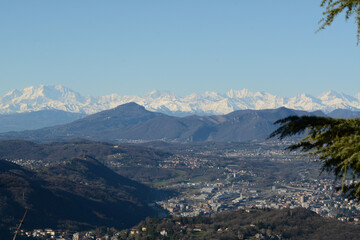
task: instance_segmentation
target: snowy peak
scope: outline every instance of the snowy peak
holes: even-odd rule
[[[38,87],[33,87],[33,86],[19,90],[14,90],[6,94],[4,97],[8,97],[13,99],[16,98],[19,100],[22,99],[39,99],[44,98],[54,100],[68,100],[81,99],[81,97],[79,93],[75,92],[68,88],[66,88],[60,85],[54,86],[47,86],[41,85]]]
[[[211,92],[207,91],[201,96],[204,98],[210,100],[218,101],[224,99],[224,97],[215,92]]]
[[[324,105],[328,106],[326,111],[331,111],[337,109],[359,110],[359,98],[350,96],[343,93],[339,93],[335,91],[331,90],[323,94],[318,97],[322,102]]]
[[[360,100],[360,92],[356,94],[355,97],[359,102]]]
[[[26,112],[43,110],[50,109],[55,109],[72,112],[76,112],[87,113],[81,108],[88,102],[87,98],[83,97],[78,93],[71,90],[60,85],[54,86],[47,86],[41,85],[37,87],[32,86],[25,88],[21,90],[14,90],[8,93],[3,97],[0,98],[0,113]]]
[[[317,98],[322,99],[337,98],[339,98],[343,95],[333,90],[331,90],[329,91],[322,94]]]
[[[236,90],[232,89],[226,93],[226,97],[227,96],[230,98],[239,98],[252,97],[256,95],[252,92],[251,93],[248,89]]]
[[[116,107],[123,104],[133,102],[143,106],[148,110],[160,112],[167,114],[181,116],[193,114],[203,115],[224,114],[243,109],[272,109],[281,107],[285,107],[300,110],[312,111],[321,110],[325,112],[330,112],[336,109],[346,109],[354,111],[360,111],[360,92],[354,96],[351,96],[333,91],[326,92],[317,97],[312,96],[305,93],[289,98],[279,97],[266,92],[252,92],[246,89],[237,90],[233,89],[224,94],[213,92],[206,92],[201,95],[194,93],[184,97],[180,97],[169,91],[161,91],[155,90],[143,96],[121,96],[117,94],[113,94],[97,97],[84,96],[70,89],[60,85],[52,86],[41,85],[37,87],[32,86],[21,90],[13,90],[0,98],[0,114],[8,113],[36,111],[50,109],[56,109],[71,112],[91,114]]]
[[[339,93],[335,91],[331,90],[317,97],[323,101],[338,101],[340,102],[345,100],[350,102],[352,101],[356,101],[357,99],[358,98],[347,95],[343,93]]]
[[[230,98],[240,98],[245,95],[246,96],[247,96],[248,90],[246,89],[240,90],[236,90],[232,89],[226,93],[226,97],[227,96]],[[242,92],[245,91],[244,93]]]
[[[176,98],[175,94],[169,91],[162,91],[154,90],[144,96],[146,97],[153,98],[153,99],[158,98]]]
[[[300,110],[312,111],[319,110],[324,110],[323,106],[322,105],[321,100],[314,97],[308,94],[307,94],[304,93],[288,99],[284,105],[289,108]]]

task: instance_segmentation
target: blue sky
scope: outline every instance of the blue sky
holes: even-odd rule
[[[252,91],[264,91],[283,96],[291,96],[305,92],[316,96],[331,89],[352,95],[360,91],[360,46],[356,46],[356,26],[352,18],[346,23],[342,15],[327,29],[315,34],[322,12],[319,0],[264,0],[256,1],[246,0],[128,0],[105,1],[81,0],[36,0],[32,1],[2,0],[0,4],[0,79],[1,83],[0,96],[11,90],[39,84],[52,85],[62,84],[85,95],[103,95],[113,93],[124,95],[142,95],[155,89],[172,91],[181,96],[195,92],[200,93],[207,91],[225,92],[229,90],[246,88]]]

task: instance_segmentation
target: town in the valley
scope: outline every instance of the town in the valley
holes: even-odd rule
[[[266,141],[257,143],[187,144],[174,144],[171,149],[173,154],[157,162],[154,167],[176,173],[172,178],[158,180],[149,184],[154,187],[171,191],[177,192],[168,199],[152,203],[153,207],[159,209],[159,218],[167,215],[180,216],[212,215],[224,211],[243,209],[251,211],[251,209],[275,209],[304,207],[325,217],[360,225],[360,207],[356,201],[347,198],[334,188],[341,185],[341,181],[334,181],[333,175],[320,174],[321,164],[314,159],[310,159],[301,156],[302,153],[284,150],[289,142]],[[111,239],[105,232],[99,234],[95,231],[81,232],[71,232],[60,229],[22,229],[20,235],[38,238],[65,239]],[[130,166],[134,163],[124,161],[124,156],[111,156],[105,164],[120,173],[122,168]],[[19,159],[13,162],[28,167],[33,168],[39,165],[39,161],[23,160]],[[116,230],[111,230],[115,232],[112,236],[116,236]],[[142,163],[136,163],[137,167]]]

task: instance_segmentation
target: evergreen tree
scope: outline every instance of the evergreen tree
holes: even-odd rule
[[[321,5],[321,7],[325,7],[325,11],[323,13],[324,17],[320,20],[321,25],[318,31],[323,29],[326,27],[331,25],[337,15],[338,16],[341,12],[345,11],[345,17],[347,21],[352,15],[355,15],[355,21],[357,24],[357,41],[359,45],[360,37],[360,0],[322,0]]]
[[[276,124],[282,124],[279,128],[270,135],[271,138],[277,136],[281,139],[298,134],[307,134],[304,138],[295,144],[291,145],[288,149],[293,150],[301,150],[305,152],[309,155],[313,155],[318,159],[323,162],[322,171],[333,172],[336,178],[342,178],[342,185],[337,189],[341,189],[344,194],[349,194],[349,198],[355,198],[360,202],[360,119],[336,119],[324,117],[308,116],[292,116],[277,121]],[[347,177],[351,177],[349,181],[345,181]]]
[[[297,117],[296,115],[276,121],[276,124],[282,124],[279,128],[270,135],[270,137],[278,136],[280,140],[286,137],[304,133],[307,135],[302,140],[295,144],[291,145],[288,149],[293,150],[299,149],[310,155],[316,156],[319,160],[323,162],[322,171],[333,172],[336,178],[342,178],[342,185],[337,189],[341,189],[344,194],[349,194],[350,198],[355,198],[360,202],[360,119],[335,119],[323,117],[309,116]],[[318,30],[319,31],[332,24],[336,16],[345,10],[345,17],[347,21],[354,14],[357,25],[357,40],[359,45],[360,39],[360,0],[322,0],[321,7],[325,7],[324,16],[320,22],[322,24]],[[345,181],[348,176],[352,178],[350,182]]]

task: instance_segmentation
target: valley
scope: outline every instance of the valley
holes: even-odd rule
[[[76,181],[71,184],[73,191],[83,191],[89,187],[93,188],[95,194],[91,198],[101,196],[106,199],[107,192],[100,193],[96,183],[90,180],[87,171],[74,175],[68,171],[75,168],[79,171],[82,167],[75,165],[65,172],[58,167],[68,163],[68,159],[77,155],[92,154],[103,164],[122,176],[146,185],[157,191],[163,191],[162,200],[153,200],[147,203],[156,211],[157,216],[189,217],[204,216],[212,216],[219,213],[243,209],[294,209],[300,207],[306,208],[325,217],[355,224],[360,223],[360,209],[356,202],[345,198],[335,191],[333,177],[325,174],[319,175],[319,164],[299,157],[301,153],[283,151],[288,142],[269,141],[254,143],[217,143],[213,142],[201,143],[179,143],[151,142],[139,144],[112,144],[78,139],[73,141],[60,143],[39,144],[23,141],[0,141],[0,156],[35,172],[44,179],[57,184],[47,186],[53,189],[66,187],[67,183],[62,180],[60,173],[68,175],[67,180]],[[17,152],[17,155],[11,155],[10,146],[22,146],[23,152]],[[65,228],[71,236],[83,228]],[[25,222],[23,235],[34,231]],[[65,230],[57,227],[43,226],[57,232],[62,232]],[[54,157],[48,154],[55,152]],[[28,160],[26,156],[32,156]]]
[[[281,141],[266,138],[276,129],[275,121],[288,116],[326,116],[322,111],[308,112],[284,108],[261,110],[240,110],[224,115],[176,117],[150,111],[135,103],[128,103],[112,109],[89,115],[68,123],[32,130],[0,133],[1,185],[0,211],[3,217],[0,223],[0,235],[7,239],[13,233],[26,208],[30,211],[22,227],[21,238],[48,239],[70,239],[80,237],[84,239],[107,239],[111,231],[113,239],[145,237],[140,232],[132,234],[130,228],[151,217],[182,218],[214,217],[228,212],[262,210],[272,211],[302,208],[339,223],[344,222],[360,228],[360,208],[356,202],[336,191],[341,184],[330,174],[320,174],[321,163],[315,158],[303,158],[301,152],[290,152],[284,149],[302,137],[297,136]],[[334,112],[339,117],[352,117],[351,112],[339,110]],[[259,229],[250,234],[264,234]],[[156,235],[162,231],[157,229]]]
[[[0,82],[0,240],[337,240],[360,240],[360,87],[359,82],[360,0],[278,1],[179,1],[149,0],[127,1],[53,1],[45,0],[35,1],[0,1]]]

